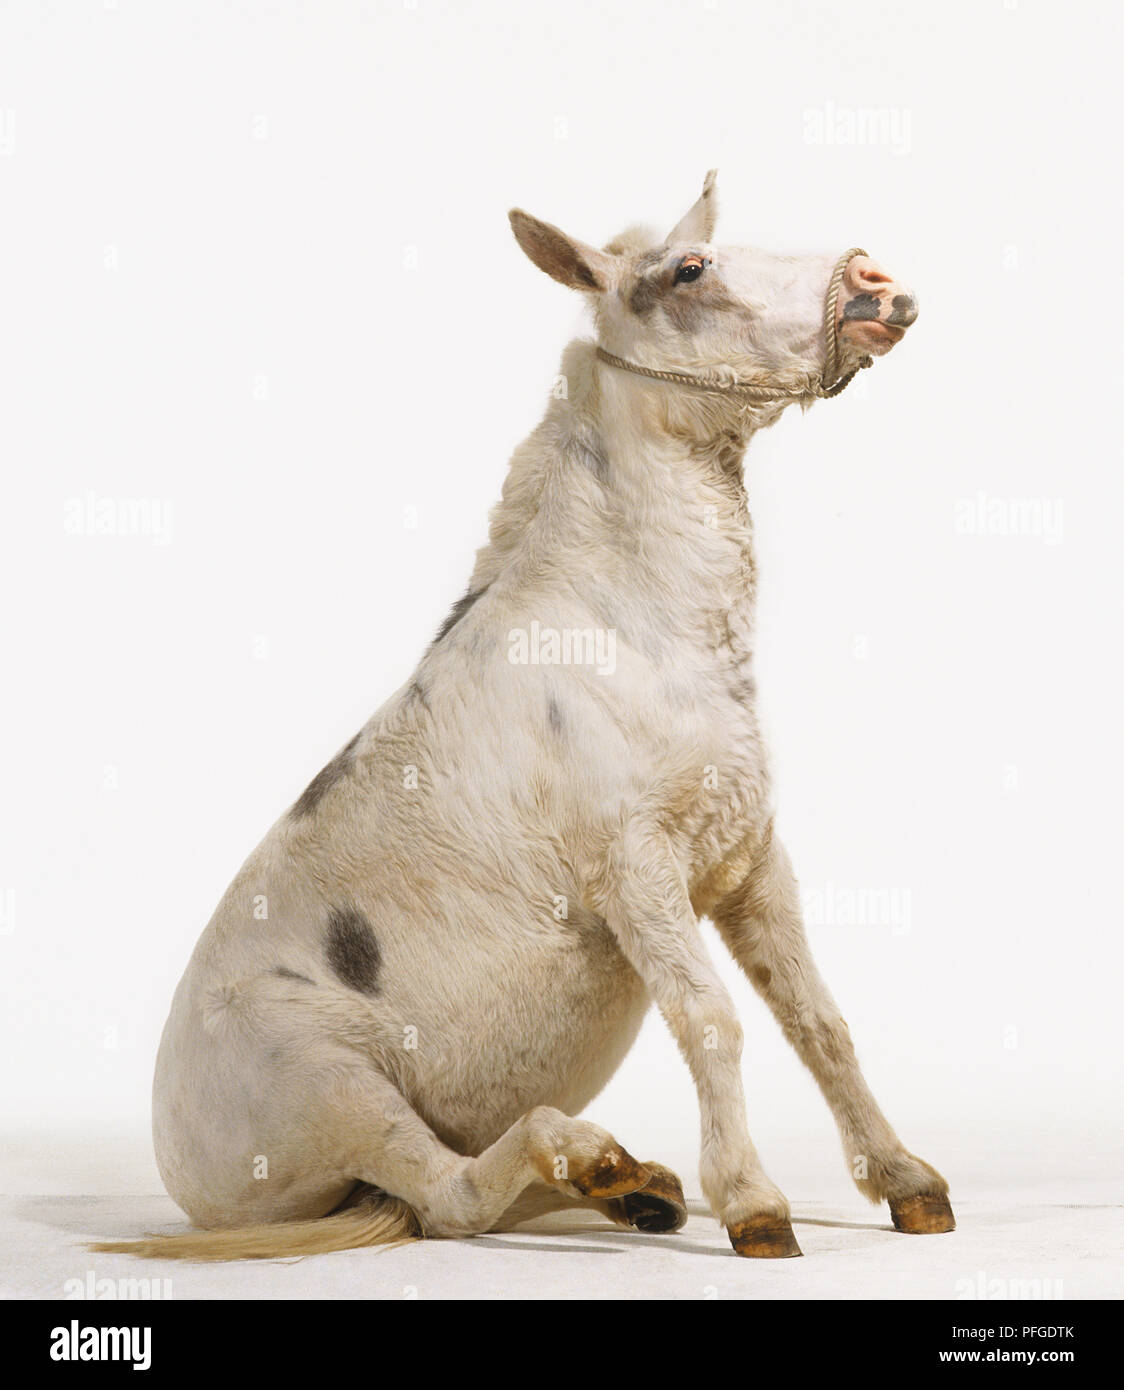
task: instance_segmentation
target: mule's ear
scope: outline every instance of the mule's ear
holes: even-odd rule
[[[617,258],[570,237],[551,224],[536,219],[520,209],[512,209],[508,216],[517,242],[532,262],[551,277],[570,288],[598,292],[608,289],[613,280]]]
[[[717,219],[716,170],[711,170],[706,174],[701,195],[692,207],[668,234],[666,244],[701,242],[708,243],[712,240]]]

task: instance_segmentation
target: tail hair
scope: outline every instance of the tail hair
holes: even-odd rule
[[[150,1234],[139,1240],[97,1242],[87,1247],[94,1252],[130,1254],[142,1258],[212,1261],[291,1258],[372,1246],[393,1247],[423,1238],[422,1226],[411,1206],[400,1199],[370,1188],[343,1208],[323,1218],[285,1223],[256,1225],[239,1228],[193,1231],[181,1234],[160,1235]]]

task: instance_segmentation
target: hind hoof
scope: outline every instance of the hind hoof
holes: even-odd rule
[[[786,1258],[802,1256],[790,1223],[786,1218],[763,1217],[736,1224],[728,1228],[728,1234],[735,1253],[740,1256],[751,1258]]]
[[[948,1197],[944,1195],[927,1195],[910,1197],[890,1202],[890,1212],[894,1227],[899,1232],[915,1234],[930,1234],[954,1231],[956,1223]]]

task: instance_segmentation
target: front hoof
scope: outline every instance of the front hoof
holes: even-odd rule
[[[915,1234],[929,1234],[950,1232],[955,1229],[956,1223],[948,1197],[942,1194],[909,1197],[890,1201],[890,1211],[894,1227],[899,1232]]]
[[[676,1174],[662,1165],[652,1162],[641,1165],[651,1171],[651,1179],[642,1189],[621,1199],[623,1220],[629,1225],[640,1231],[648,1233],[668,1233],[680,1230],[688,1217],[682,1185]]]
[[[727,1228],[729,1237],[736,1255],[751,1258],[784,1258],[802,1256],[790,1223],[786,1218],[762,1217],[738,1223]]]

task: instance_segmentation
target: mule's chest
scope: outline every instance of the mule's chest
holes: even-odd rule
[[[750,856],[772,814],[771,784],[766,749],[761,735],[755,707],[756,689],[748,659],[703,662],[666,690],[666,703],[658,704],[648,777],[649,799],[658,809],[660,819],[671,837],[690,884],[702,884],[729,863]]]

